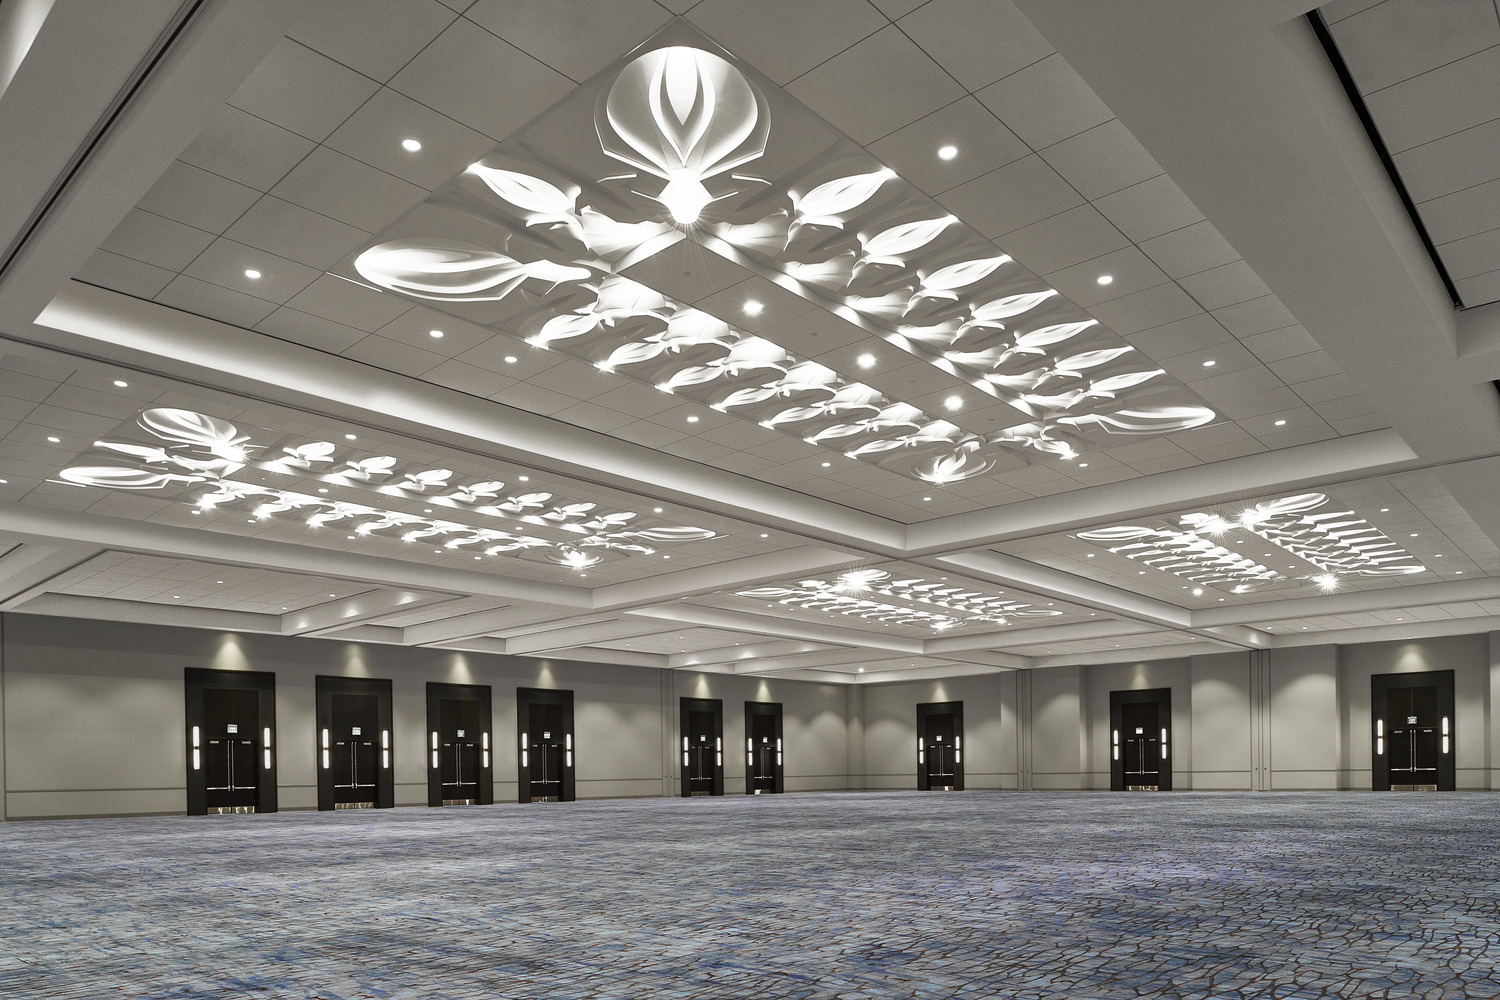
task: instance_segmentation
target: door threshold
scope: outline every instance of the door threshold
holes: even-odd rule
[[[1391,791],[1429,791],[1436,792],[1439,787],[1435,784],[1393,784],[1389,787]]]
[[[365,801],[367,802],[342,802],[334,804],[334,810],[372,809],[376,807],[374,802]]]
[[[477,804],[477,800],[473,798],[459,798],[455,799],[445,799],[441,800],[441,806],[467,806]]]

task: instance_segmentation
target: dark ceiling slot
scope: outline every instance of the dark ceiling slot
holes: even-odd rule
[[[1435,247],[1361,94],[1332,36],[1318,11],[1312,9],[1306,16],[1322,46],[1394,187],[1455,307],[1460,310],[1465,307],[1455,286]]]

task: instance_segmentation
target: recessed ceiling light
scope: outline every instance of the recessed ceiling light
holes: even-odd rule
[[[1274,422],[1274,426],[1283,426],[1288,422],[1284,419],[1279,419]]]
[[[945,407],[949,412],[960,410],[963,404],[963,399],[955,394],[946,398],[944,402]]]
[[[1094,558],[1096,554],[1091,552],[1092,553],[1087,553],[1087,557],[1090,558]]]
[[[60,438],[55,436],[48,436],[47,440],[51,443],[60,443]]]
[[[663,508],[659,507],[654,507],[653,512],[659,514],[663,512]]]
[[[476,561],[483,559],[482,558],[482,556],[477,555],[473,557]]]
[[[327,488],[319,488],[318,491],[320,493],[325,494],[329,491],[328,490]]]
[[[1418,533],[1414,532],[1409,535],[1414,538],[1419,536]]]
[[[1212,367],[1216,365],[1216,360],[1207,360],[1202,363],[1202,367]]]
[[[949,144],[940,147],[937,151],[938,157],[945,161],[952,161],[958,154],[958,148],[954,145]]]
[[[1105,274],[1099,276],[1096,280],[1098,285],[1103,286],[1109,285],[1114,281],[1113,275]]]
[[[1089,467],[1089,463],[1084,462],[1078,464],[1078,468],[1085,468]]]
[[[1390,508],[1381,508],[1380,511],[1382,513],[1389,512]]]
[[[113,385],[119,388],[124,388],[128,387],[128,382],[121,380],[114,380]]]
[[[429,330],[429,337],[436,339],[441,339],[444,335],[444,331],[437,329]]]
[[[760,536],[762,538],[768,538],[768,534],[766,533],[761,533]]]
[[[932,498],[932,497],[928,496],[927,497],[923,497],[923,501],[926,502],[930,502]]]
[[[0,478],[0,484],[4,484],[9,483],[7,479]]]
[[[689,423],[695,423],[699,421],[699,417],[695,415],[690,415],[685,419]]]
[[[865,672],[865,668],[863,667],[859,667],[858,669],[857,667],[857,672],[861,673]]]
[[[412,138],[408,138],[401,141],[402,148],[409,152],[416,152],[422,150],[422,144],[419,140]]]
[[[764,307],[762,303],[757,300],[747,300],[743,305],[743,310],[745,314],[751,317],[760,315],[763,311]]]
[[[830,462],[825,461],[821,463],[822,468],[827,468],[831,466]]]
[[[1457,571],[1455,571],[1455,575],[1461,575],[1465,572],[1461,570]]]
[[[870,353],[863,353],[856,358],[856,363],[862,368],[868,369],[874,366],[876,362],[875,356]]]
[[[523,475],[518,476],[518,481],[523,482],[528,482],[530,477]]]
[[[516,356],[506,356],[504,359],[505,362],[509,364],[514,364],[518,360]]]
[[[262,274],[259,270],[253,269],[247,269],[243,272],[245,277],[253,280],[261,278]]]
[[[346,440],[350,440],[351,441],[356,440],[356,435],[352,433],[346,433],[344,436]]]

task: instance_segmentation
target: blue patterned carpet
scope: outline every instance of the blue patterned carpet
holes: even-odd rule
[[[432,810],[11,824],[0,828],[0,993],[7,998],[424,998],[1121,998],[1500,997],[1500,795],[837,793],[834,794],[624,801]]]

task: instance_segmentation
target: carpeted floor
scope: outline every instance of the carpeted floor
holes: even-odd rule
[[[1500,794],[1029,794],[968,792],[828,794],[514,805],[458,809],[11,824],[0,827],[0,996],[8,998],[583,998],[1129,998],[1500,997]]]

